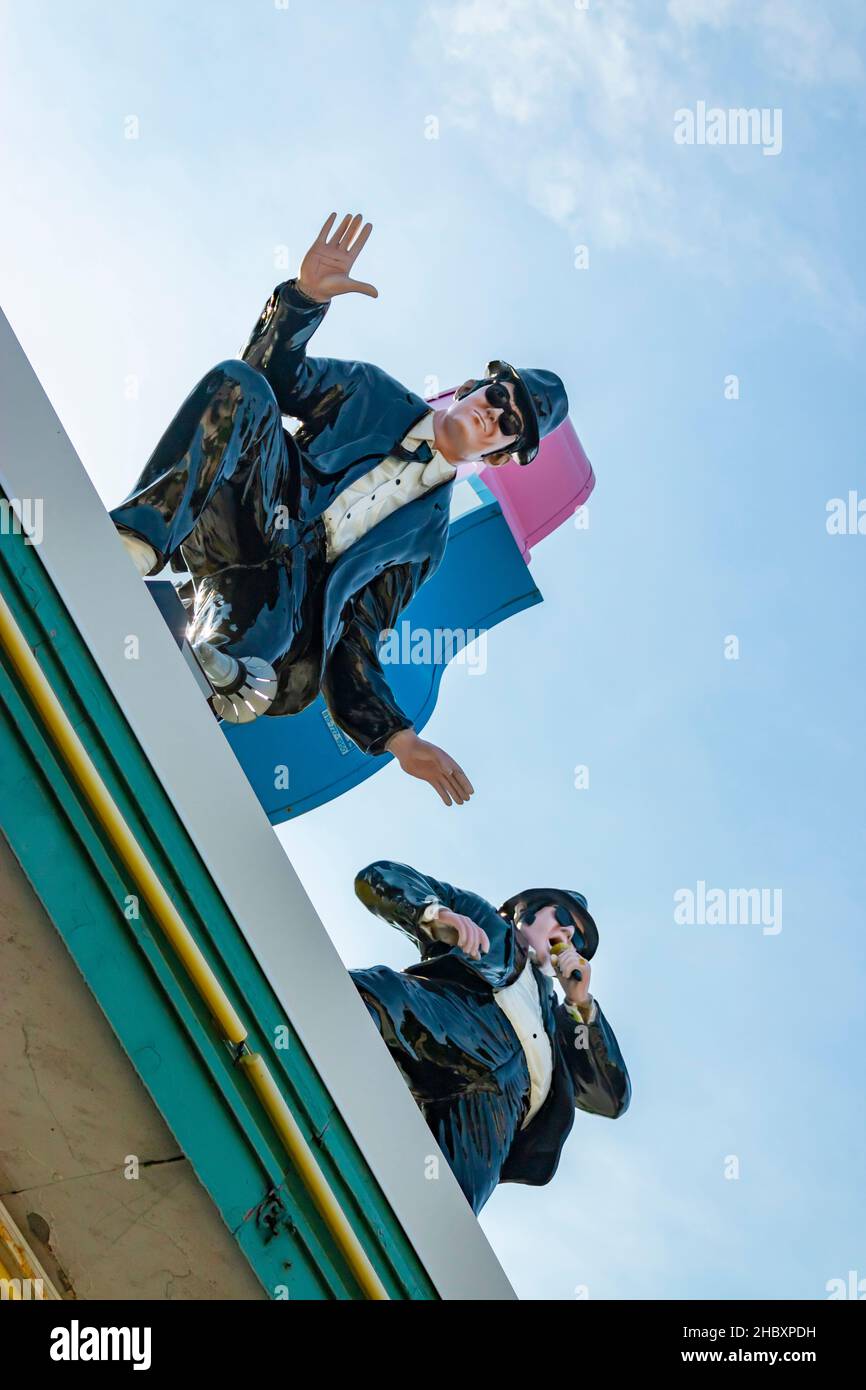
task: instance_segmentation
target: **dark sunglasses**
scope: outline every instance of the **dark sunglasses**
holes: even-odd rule
[[[574,919],[568,909],[558,904],[555,909],[555,918],[558,924],[564,926],[570,926],[575,929],[570,942],[580,954],[583,951],[586,943],[582,934],[575,924]],[[529,910],[523,912],[518,920],[520,924],[530,926],[534,923],[536,916],[536,911]]]
[[[520,416],[514,409],[508,388],[501,382],[494,382],[486,386],[485,397],[490,405],[502,411],[498,424],[503,436],[522,436],[524,429],[524,424]],[[479,388],[483,383],[479,381],[473,387],[473,391]]]

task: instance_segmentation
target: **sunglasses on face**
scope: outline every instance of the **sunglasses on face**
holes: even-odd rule
[[[524,427],[522,419],[513,407],[511,397],[507,387],[502,382],[493,382],[485,388],[485,398],[490,405],[502,411],[497,423],[503,435],[509,437],[522,435]],[[478,382],[474,389],[478,389],[482,383]]]
[[[564,906],[556,906],[555,911],[555,921],[562,926],[569,926],[574,929],[571,943],[580,954],[585,948],[585,941],[581,932],[575,925],[574,920],[570,912]],[[518,920],[520,925],[530,926],[535,922],[536,912],[529,910],[522,913]]]

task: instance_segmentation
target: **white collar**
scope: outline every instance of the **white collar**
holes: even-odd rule
[[[432,407],[420,420],[415,423],[407,433],[404,440],[426,441],[433,446],[435,440],[434,425],[434,413]]]
[[[447,460],[435,447],[434,414],[432,407],[426,415],[413,425],[404,437],[404,446],[411,449],[423,441],[430,445],[433,451],[433,458],[425,465],[421,480],[424,487],[431,488],[456,476],[457,468]]]

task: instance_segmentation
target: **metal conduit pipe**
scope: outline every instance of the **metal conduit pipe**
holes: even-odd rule
[[[31,650],[5,598],[0,593],[0,644],[84,797],[108,835],[143,898],[147,901],[198,993],[207,1006],[225,1038],[239,1053],[238,1058],[299,1176],[366,1298],[386,1301],[389,1296],[307,1144],[264,1059],[246,1048],[247,1031],[122,815]]]

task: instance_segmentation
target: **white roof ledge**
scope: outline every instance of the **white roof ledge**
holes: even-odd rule
[[[437,1183],[425,1180],[425,1157],[436,1143],[387,1052],[320,919],[215,720],[208,713],[190,670],[125,552],[104,507],[5,316],[0,311],[0,483],[9,498],[43,498],[44,530],[38,554],[208,869],[440,1296],[445,1299],[509,1300],[516,1296],[444,1159]],[[124,639],[131,630],[139,634],[140,660],[124,659]],[[231,808],[228,814],[214,815],[214,807]]]

